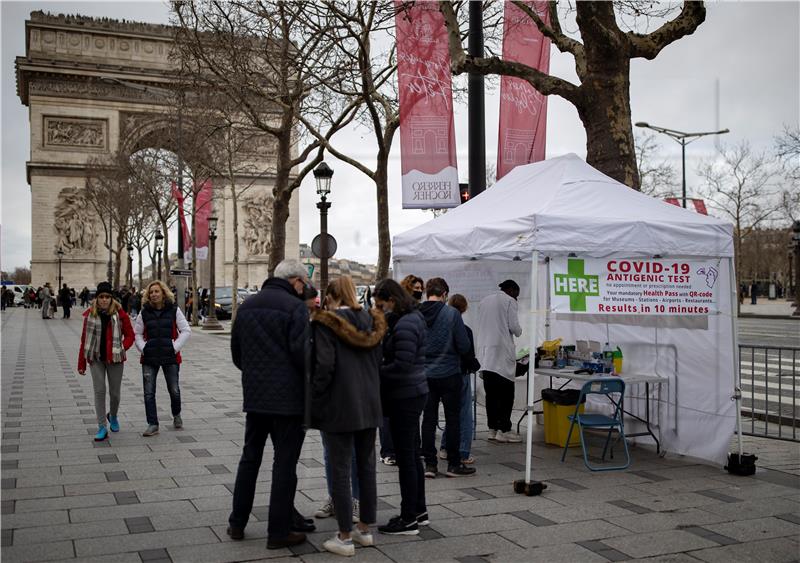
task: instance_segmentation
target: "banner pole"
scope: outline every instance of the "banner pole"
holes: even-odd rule
[[[529,331],[530,331],[528,390],[527,397],[527,434],[526,441],[527,447],[525,479],[527,483],[531,483],[532,463],[532,437],[535,371],[531,366],[532,358],[535,358],[536,340],[536,335],[538,327],[538,277],[539,251],[535,250],[532,255],[531,274],[531,289],[530,304],[531,310]]]

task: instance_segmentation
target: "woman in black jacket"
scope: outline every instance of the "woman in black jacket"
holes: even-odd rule
[[[382,308],[387,315],[389,329],[384,340],[383,351],[384,356],[380,371],[381,379],[381,394],[395,449],[401,493],[401,514],[391,519],[386,525],[379,527],[381,533],[393,535],[418,535],[419,526],[429,524],[426,505],[424,468],[420,456],[420,417],[427,401],[428,393],[427,379],[424,373],[426,324],[412,297],[395,280],[387,279],[376,284],[374,295],[376,306]]]
[[[376,521],[377,502],[375,445],[376,431],[382,420],[379,371],[381,353],[380,344],[386,330],[386,323],[382,312],[374,309],[367,313],[358,302],[354,285],[350,277],[344,276],[327,285],[324,311],[317,311],[312,316],[314,335],[314,370],[311,382],[312,403],[311,426],[321,430],[330,466],[331,490],[339,533],[322,544],[330,552],[347,556],[354,556],[354,541],[363,546],[375,544],[368,526]],[[352,520],[351,461],[355,452],[359,488],[359,520],[354,530]]]

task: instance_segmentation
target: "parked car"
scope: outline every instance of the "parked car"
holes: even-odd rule
[[[224,286],[215,288],[215,301],[217,318],[221,320],[227,320],[231,318],[232,314],[232,286]],[[237,297],[239,304],[243,303],[246,298],[250,295],[245,288],[238,288]]]

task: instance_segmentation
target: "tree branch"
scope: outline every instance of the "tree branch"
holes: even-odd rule
[[[673,20],[667,22],[651,33],[644,35],[631,32],[626,33],[630,47],[630,56],[652,60],[658,55],[663,48],[685,36],[693,34],[699,25],[704,22],[706,15],[705,4],[701,1],[690,0],[685,2],[680,14]]]

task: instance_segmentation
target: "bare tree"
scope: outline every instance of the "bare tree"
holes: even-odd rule
[[[439,4],[448,29],[453,73],[471,72],[485,75],[494,74],[513,76],[526,80],[543,95],[558,95],[574,105],[583,124],[587,135],[587,162],[611,177],[639,190],[640,181],[637,169],[631,120],[630,95],[630,63],[635,58],[654,59],[668,45],[694,32],[704,20],[706,12],[703,2],[685,1],[679,14],[650,33],[621,30],[617,18],[618,13],[621,21],[636,14],[649,14],[653,3],[637,2],[601,2],[579,1],[574,4],[579,40],[564,33],[556,1],[549,2],[550,24],[545,24],[541,16],[526,2],[513,2],[537,24],[537,28],[562,52],[569,53],[574,57],[578,84],[542,72],[526,65],[496,56],[476,58],[467,55],[462,44],[462,32],[457,22],[456,3],[446,1]]]
[[[698,172],[705,182],[704,186],[705,196],[711,207],[732,220],[734,227],[734,238],[737,280],[741,283],[743,273],[740,259],[744,241],[758,228],[775,215],[779,208],[778,191],[775,182],[778,176],[778,171],[772,160],[765,153],[755,153],[746,141],[734,146],[721,145],[718,157],[700,164]]]
[[[781,162],[787,178],[797,183],[800,179],[800,127],[785,125],[781,134],[775,137],[775,151],[778,158]]]
[[[219,2],[204,0],[190,3],[173,2],[173,10],[180,28],[177,43],[183,67],[199,88],[209,88],[233,100],[252,125],[273,138],[276,144],[276,158],[269,268],[270,274],[285,255],[286,224],[292,193],[322,159],[320,136],[328,139],[353,119],[361,100],[332,95],[325,85],[340,82],[346,63],[330,39],[331,18],[325,7],[312,1],[284,2]],[[317,134],[310,134],[306,128],[313,124]]]
[[[636,157],[636,161],[640,179],[640,189],[642,193],[661,199],[675,195],[678,186],[675,169],[668,159],[658,158],[659,146],[653,133],[638,133],[634,134]]]

